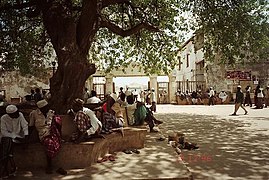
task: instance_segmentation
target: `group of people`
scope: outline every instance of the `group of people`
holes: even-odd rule
[[[251,108],[252,106],[252,102],[250,94],[251,88],[252,87],[248,86],[245,88],[246,92],[244,97],[244,93],[242,91],[242,87],[239,85],[237,88],[235,103],[235,109],[233,114],[231,115],[236,115],[237,112],[240,107],[245,111],[245,115],[249,114],[248,113],[244,106],[249,105]],[[265,107],[269,106],[269,86],[266,87],[266,91],[263,91],[263,87],[262,89],[260,85],[258,85],[255,90],[254,93],[254,101],[255,109],[263,109],[263,107]]]
[[[26,101],[32,101],[37,102],[43,99],[47,99],[47,101],[50,97],[50,93],[43,89],[41,92],[40,88],[34,88],[36,89],[31,89],[30,92],[30,94],[26,95],[25,98]]]
[[[220,99],[220,103],[223,104],[224,104],[229,96],[228,95],[224,90],[217,94],[216,93],[212,87],[210,87],[208,91],[204,92],[201,90],[194,91],[190,92],[187,90],[185,93],[180,91],[179,89],[176,93],[176,96],[178,101],[186,101],[186,104],[191,104],[193,105],[202,104],[206,105],[207,102],[210,107],[210,105],[212,105],[216,104],[217,98]],[[204,101],[204,100],[208,100],[208,102]],[[178,103],[179,105],[179,102]]]
[[[254,91],[254,101],[255,109],[263,109],[265,107],[269,106],[269,84],[265,89],[265,90],[260,86],[262,85],[257,85]],[[252,87],[248,86],[245,88],[246,92],[244,102],[243,101],[244,106],[248,106],[252,107],[253,104],[251,98],[250,94],[251,90],[251,88]]]
[[[61,118],[55,114],[55,112],[48,107],[48,102],[44,99],[37,102],[36,103],[37,108],[30,113],[29,118],[27,122],[24,116],[15,105],[7,105],[6,109],[6,113],[1,118],[1,167],[1,178],[7,178],[11,176],[15,175],[17,169],[13,157],[13,149],[15,143],[28,143],[28,140],[32,133],[35,128],[38,132],[39,140],[44,147],[46,152],[47,164],[46,173],[52,173],[52,159],[56,156],[60,149],[61,145]],[[62,174],[66,174],[66,171],[60,168],[56,171]]]
[[[39,139],[45,150],[47,160],[46,173],[53,173],[52,162],[53,158],[58,154],[62,144],[61,132],[62,120],[60,116],[56,115],[54,110],[50,109],[49,103],[46,99],[42,99],[36,102],[37,108],[32,111],[29,115],[29,119],[27,122],[24,116],[15,105],[6,105],[6,113],[1,118],[1,173],[1,177],[8,177],[14,175],[16,171],[16,165],[13,158],[13,149],[14,143],[26,143],[34,130],[37,130]],[[162,123],[154,117],[152,111],[144,105],[146,104],[135,100],[126,97],[125,93],[121,93],[118,97],[114,92],[106,97],[105,101],[99,102],[100,107],[93,110],[85,107],[84,100],[77,98],[73,100],[67,113],[72,116],[76,129],[77,130],[70,135],[70,141],[77,143],[82,141],[86,141],[90,138],[97,137],[103,137],[102,133],[109,133],[118,128],[124,137],[123,126],[136,126],[143,125],[145,121],[149,125],[150,132],[156,132],[155,126]],[[56,172],[63,174],[68,173],[62,168],[58,168]],[[92,90],[92,97],[96,96]]]

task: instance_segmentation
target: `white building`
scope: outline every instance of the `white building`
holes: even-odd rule
[[[240,85],[244,88],[248,85],[252,87],[253,91],[258,83],[263,86],[267,86],[269,77],[269,65],[268,61],[266,62],[252,65],[242,64],[233,65],[233,66],[226,64],[220,64],[221,56],[216,55],[216,59],[212,62],[206,61],[204,57],[203,43],[204,38],[200,35],[195,35],[192,37],[183,44],[179,50],[179,64],[176,70],[176,75],[177,89],[179,89],[183,92],[187,91],[200,90],[206,90],[210,87],[212,87],[218,92],[224,90],[232,93],[236,91],[236,87]]]

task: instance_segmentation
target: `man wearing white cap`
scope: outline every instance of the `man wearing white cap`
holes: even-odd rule
[[[16,168],[15,163],[13,159],[13,142],[17,142],[22,138],[26,138],[24,137],[28,135],[28,123],[25,119],[22,113],[18,111],[17,107],[14,105],[8,105],[6,109],[6,114],[1,117],[1,130],[2,136],[1,141],[1,150],[2,148],[1,155],[1,177],[8,177],[8,176],[13,174],[14,175],[16,171]],[[11,167],[11,172],[8,172],[8,162],[10,161],[12,168]]]
[[[245,114],[246,116],[248,112],[247,111],[242,104],[243,104],[244,99],[244,95],[242,91],[241,92],[241,87],[240,84],[237,88],[235,103],[235,109],[233,114],[231,115],[236,115],[237,112],[240,106],[245,112]]]
[[[35,126],[38,132],[39,137],[40,141],[44,146],[46,151],[47,163],[46,173],[51,174],[52,172],[52,160],[58,153],[61,147],[61,119],[59,116],[55,116],[55,112],[53,110],[49,109],[48,102],[45,100],[41,100],[36,103],[38,108],[30,113],[30,118],[29,127],[30,131],[32,130],[34,126]],[[65,175],[66,171],[61,168],[60,168],[55,172]]]

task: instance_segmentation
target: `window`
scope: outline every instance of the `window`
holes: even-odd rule
[[[186,67],[189,67],[189,62],[190,54],[187,54],[186,63]]]
[[[179,55],[179,62],[178,60],[179,66],[178,70],[180,71],[181,70],[181,66],[182,62],[181,61],[181,57]]]

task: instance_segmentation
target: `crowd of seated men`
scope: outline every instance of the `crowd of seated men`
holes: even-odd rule
[[[48,100],[42,98],[37,101],[32,100],[30,96],[26,96],[25,101],[20,104],[14,105],[6,103],[6,102],[3,97],[0,97],[0,101],[5,103],[1,103],[0,109],[1,117],[1,154],[0,152],[1,162],[0,172],[1,178],[7,178],[14,175],[16,172],[16,165],[13,158],[13,145],[16,143],[29,143],[32,135],[36,132],[39,141],[43,146],[46,154],[47,164],[45,172],[49,174],[53,172],[53,166],[52,161],[60,151],[62,142],[61,132],[62,124],[62,119],[49,105]],[[114,93],[106,96],[105,100],[100,102],[85,104],[83,100],[79,98],[74,99],[69,109],[66,114],[71,116],[76,127],[76,131],[70,134],[70,141],[77,143],[91,139],[89,138],[102,137],[103,133],[107,134],[113,132],[113,130],[119,130],[124,137],[123,126],[139,126],[144,125],[145,121],[148,124],[150,132],[156,132],[154,127],[162,122],[156,119],[150,109],[146,107],[144,103],[138,101],[134,102],[134,98],[130,96],[126,97],[124,93],[123,93],[118,96]],[[65,175],[67,172],[59,166],[56,172]],[[97,94],[91,93],[95,96]]]
[[[232,95],[223,91],[216,93],[216,91],[214,91],[213,95],[210,94],[210,90],[204,91],[200,90],[194,91],[191,92],[187,91],[185,93],[180,90],[179,89],[176,93],[177,104],[182,105],[209,105],[210,101],[210,96],[213,96],[211,98],[213,102],[211,103],[216,104],[228,104],[230,103],[232,99]]]

